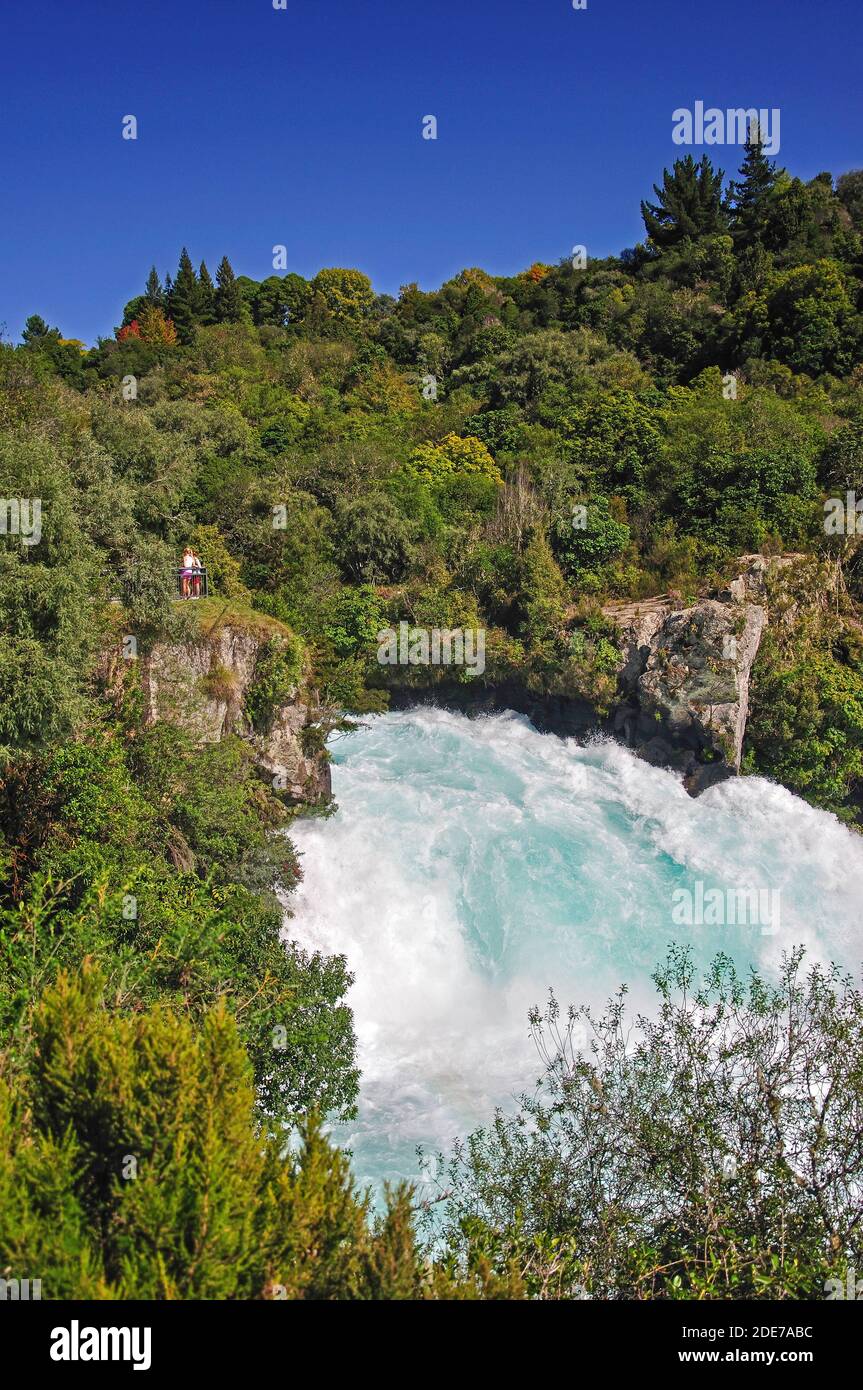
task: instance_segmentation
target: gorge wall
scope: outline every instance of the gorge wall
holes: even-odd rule
[[[794,575],[803,556],[741,556],[738,576],[722,588],[688,605],[670,595],[640,600],[607,602],[602,612],[615,633],[619,655],[615,699],[603,712],[576,690],[538,696],[517,679],[438,683],[431,689],[391,687],[392,708],[434,702],[474,713],[512,709],[527,715],[540,730],[573,737],[599,732],[624,741],[641,759],[678,771],[693,795],[740,770],[748,710],[751,672],[784,575]],[[309,736],[332,711],[323,710],[317,696],[299,682],[272,712],[265,731],[254,727],[246,705],[270,634],[230,620],[183,641],[157,643],[139,662],[145,721],[170,720],[200,742],[215,742],[232,733],[247,741],[259,769],[295,803],[318,803],[331,795],[330,769],[320,736]],[[784,597],[772,621],[787,622],[789,609]]]
[[[616,696],[605,713],[578,692],[559,691],[552,695],[536,695],[517,680],[484,685],[448,682],[424,698],[466,710],[499,710],[510,708],[527,715],[539,729],[577,738],[598,732],[622,740],[646,761],[678,771],[692,795],[739,772],[747,719],[752,668],[769,622],[774,596],[783,589],[784,581],[806,563],[804,556],[740,556],[738,575],[726,586],[689,605],[671,596],[606,603],[602,612],[616,634],[619,657]],[[422,699],[414,688],[393,691],[392,704],[402,708]],[[776,621],[787,621],[790,607],[784,595]]]
[[[213,630],[180,642],[158,642],[139,661],[146,724],[164,720],[179,726],[198,742],[217,742],[230,733],[239,736],[251,747],[256,764],[281,792],[294,802],[318,802],[331,796],[330,769],[325,751],[304,741],[304,731],[314,728],[321,712],[314,694],[298,684],[274,709],[265,733],[254,729],[246,704],[268,636],[228,621]]]

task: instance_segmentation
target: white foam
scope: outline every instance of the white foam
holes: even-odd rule
[[[853,889],[863,878],[863,842],[838,821],[763,779],[735,779],[692,800],[672,773],[651,767],[614,742],[596,741],[585,746],[543,735],[517,715],[475,719],[427,708],[371,718],[358,733],[334,741],[334,791],[341,810],[332,820],[300,822],[292,831],[305,871],[285,933],[310,948],[345,955],[356,980],[351,993],[363,1073],[360,1119],[348,1134],[362,1177],[416,1176],[415,1144],[440,1145],[491,1117],[492,1108],[530,1085],[540,1069],[527,1034],[526,1010],[553,986],[562,1002],[601,1002],[624,980],[638,1005],[652,998],[650,974],[671,941],[690,941],[701,962],[726,949],[741,965],[773,969],[783,949],[802,942],[814,958],[856,968],[863,940]],[[779,888],[782,929],[773,937],[753,926],[681,928],[671,922],[672,891],[697,879],[721,886]]]

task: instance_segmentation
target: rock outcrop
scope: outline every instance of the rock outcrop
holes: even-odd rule
[[[767,620],[767,608],[762,604],[735,600],[705,599],[688,608],[675,607],[671,600],[652,600],[644,605],[609,604],[604,611],[620,630],[623,662],[619,676],[620,700],[613,713],[613,730],[648,761],[682,771],[688,788],[695,793],[718,780],[739,771],[747,716],[750,673]]]
[[[255,761],[277,789],[296,802],[318,802],[331,796],[330,769],[320,742],[308,752],[309,739],[304,743],[304,730],[314,727],[320,713],[313,698],[298,687],[275,711],[266,733],[256,732],[246,710],[246,698],[254,682],[259,658],[267,638],[228,621],[213,631],[179,643],[159,642],[140,661],[146,723],[166,720],[187,731],[197,742],[217,742],[230,733],[242,737],[253,750]]]
[[[815,606],[832,608],[841,601],[842,575],[836,562],[801,554],[770,556],[752,554],[739,557],[735,578],[688,608],[668,595],[637,602],[612,602],[602,611],[618,630],[621,659],[618,681],[619,702],[612,711],[610,732],[626,740],[640,757],[682,772],[687,788],[695,794],[723,778],[739,772],[749,705],[750,676],[768,620],[774,630],[792,632],[802,610]]]
[[[526,714],[539,729],[578,739],[598,732],[618,738],[646,761],[678,771],[693,796],[740,770],[749,701],[750,673],[769,619],[781,624],[789,611],[791,586],[785,583],[786,574],[807,589],[812,582],[793,565],[806,557],[741,556],[739,573],[728,585],[688,606],[670,595],[607,603],[602,611],[617,633],[620,662],[616,672],[616,694],[598,710],[587,688],[558,680],[552,693],[540,695],[516,677],[473,684],[443,683],[424,698],[472,713],[511,709]],[[391,691],[393,707],[408,707],[424,697],[417,689],[407,687]]]

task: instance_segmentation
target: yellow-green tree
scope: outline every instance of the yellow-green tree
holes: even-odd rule
[[[214,1006],[198,1030],[190,1019],[160,1005],[140,1013],[117,1013],[107,1006],[100,971],[87,962],[76,976],[61,975],[36,1007],[31,1065],[0,1081],[0,1266],[14,1277],[41,1277],[44,1298],[242,1299],[257,1298],[355,1298],[408,1296],[419,1288],[420,1270],[405,1192],[393,1192],[389,1216],[377,1231],[369,1216],[368,1200],[356,1190],[348,1158],[325,1140],[314,1120],[303,1127],[299,1152],[285,1154],[284,1136],[266,1133],[257,1113],[251,1068],[229,1011]]]
[[[499,469],[485,444],[475,436],[461,437],[451,432],[437,443],[425,442],[415,448],[410,457],[408,469],[424,481],[433,484],[445,481],[455,475],[464,474],[478,475],[499,484],[503,482]]]
[[[320,296],[326,308],[336,319],[356,324],[368,316],[374,301],[374,293],[369,277],[355,269],[327,268],[321,270],[314,278],[311,283],[313,293]]]

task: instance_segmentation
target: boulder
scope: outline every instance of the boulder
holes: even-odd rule
[[[604,611],[619,629],[622,663],[619,675],[620,701],[613,712],[613,731],[648,761],[682,771],[688,788],[694,792],[739,771],[748,709],[750,672],[767,622],[766,605],[739,600],[737,593],[727,599],[705,599],[684,609],[665,598],[630,604],[609,604]]]

